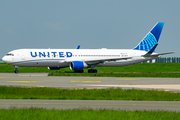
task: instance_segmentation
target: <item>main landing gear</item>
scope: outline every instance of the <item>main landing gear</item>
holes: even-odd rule
[[[97,70],[95,69],[90,69],[89,68],[88,73],[97,73]],[[78,73],[83,73],[85,71],[83,70],[76,70],[73,72]]]
[[[97,70],[95,69],[90,69],[89,68],[88,73],[97,73]]]
[[[78,73],[83,73],[85,71],[83,70],[76,70],[73,72]]]
[[[18,67],[19,66],[14,66],[15,70],[14,72],[17,74],[18,72],[19,74]]]
[[[92,69],[96,67],[96,65],[91,65],[90,68],[92,68],[88,70],[88,73],[97,73],[97,69]]]
[[[88,73],[97,73],[97,69],[92,69],[96,67],[96,65],[91,65],[90,68],[92,68],[88,70]],[[74,73],[83,73],[85,71],[83,70],[74,70]]]

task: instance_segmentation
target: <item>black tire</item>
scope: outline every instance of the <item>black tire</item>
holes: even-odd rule
[[[89,73],[97,73],[97,70],[95,69],[91,70],[93,69],[89,69],[88,72]]]
[[[95,69],[94,68],[93,73],[97,73],[97,69]]]
[[[93,71],[94,70],[90,69],[89,68],[88,73],[93,73]]]
[[[73,72],[78,73],[83,73],[85,71],[83,70],[76,70]]]
[[[18,70],[15,70],[15,73],[18,74],[19,73]]]

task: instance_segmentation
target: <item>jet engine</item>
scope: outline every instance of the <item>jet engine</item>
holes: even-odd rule
[[[72,61],[70,64],[70,69],[73,70],[83,70],[83,69],[88,67],[88,66],[85,62],[79,61]]]

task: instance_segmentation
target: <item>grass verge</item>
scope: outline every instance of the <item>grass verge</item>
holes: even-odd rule
[[[158,72],[160,73],[147,72],[149,73],[143,72],[142,73],[140,72],[141,73],[135,72],[130,72],[128,73],[49,73],[48,76],[81,76],[96,77],[157,77],[172,78],[180,78],[180,73],[164,73]]]
[[[27,108],[22,109],[12,108],[12,109],[5,110],[7,109],[0,109],[0,116],[1,120],[8,120],[12,119],[15,120],[24,119],[29,120],[27,119],[34,120],[46,120],[50,119],[59,120],[80,120],[78,119],[87,120],[111,120],[118,120],[116,119],[123,120],[156,120],[154,119],[163,120],[178,120],[180,117],[180,113],[173,112],[157,111],[131,111],[111,110],[107,110],[101,109],[103,110],[84,109],[62,110],[53,110],[55,109],[50,110],[39,108],[35,108],[25,109]]]
[[[132,66],[116,67],[97,67],[98,73],[87,73],[87,70],[89,69],[84,69],[84,72],[86,73],[74,73],[68,68],[63,68],[59,70],[49,70],[45,67],[36,67],[38,68],[32,67],[19,67],[18,69],[20,73],[25,73],[29,72],[38,73],[46,72],[47,73],[52,72],[48,75],[51,76],[84,76],[103,77],[157,77],[180,78],[180,63],[139,63],[141,64],[130,65]],[[0,63],[0,73],[13,73],[14,71],[14,67],[5,63]]]
[[[139,63],[141,64],[129,65],[131,66],[117,67],[97,67],[95,68],[99,71],[97,72],[180,72],[180,63]],[[27,72],[73,72],[68,68],[62,68],[59,70],[51,70],[51,71],[46,68],[48,67],[19,67],[18,69],[20,73]],[[9,65],[5,63],[0,63],[0,72],[3,73],[13,73],[14,71],[14,70],[13,66]],[[84,70],[86,73],[88,69],[84,69]]]
[[[0,86],[0,99],[52,99],[71,100],[133,100],[152,101],[180,101],[180,93],[174,93],[162,91],[154,90],[139,90],[133,89],[129,90],[122,90],[121,88],[97,89],[69,89],[49,88],[32,87],[30,88],[24,87],[14,87]]]

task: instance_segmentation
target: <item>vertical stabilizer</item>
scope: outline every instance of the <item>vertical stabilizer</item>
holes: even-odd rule
[[[157,47],[160,35],[161,35],[161,32],[163,28],[164,24],[164,22],[158,22],[150,31],[142,40],[134,49],[134,50],[138,50],[147,51],[147,52],[151,50],[152,51],[150,52],[154,52],[156,47]],[[153,47],[153,51],[152,50]]]

